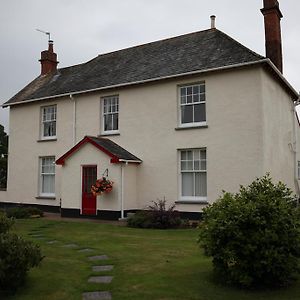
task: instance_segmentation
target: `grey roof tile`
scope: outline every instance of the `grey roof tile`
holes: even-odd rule
[[[209,29],[159,41],[154,42],[117,51],[100,55],[93,59],[85,63],[65,68],[58,69],[57,73],[40,76],[34,80],[27,86],[3,105],[8,105],[14,103],[65,94],[108,87],[112,86],[132,83],[196,71],[199,71],[240,64],[264,60],[264,57],[260,56],[239,43],[224,33],[216,29]]]

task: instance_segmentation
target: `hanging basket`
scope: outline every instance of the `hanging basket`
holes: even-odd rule
[[[111,181],[105,177],[100,178],[102,179],[98,179],[94,185],[92,185],[91,190],[92,194],[95,196],[101,195],[103,193],[109,193],[112,191],[113,187],[113,181]]]

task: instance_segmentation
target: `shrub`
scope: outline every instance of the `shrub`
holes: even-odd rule
[[[180,226],[181,222],[179,212],[174,210],[175,205],[170,206],[167,210],[166,205],[166,200],[158,200],[157,202],[153,201],[153,205],[149,206],[147,210],[138,212],[134,215],[128,218],[127,222],[128,226],[132,227],[147,228],[155,228],[159,229],[176,228]]]
[[[8,218],[7,217],[5,214],[6,213],[0,212],[0,234],[3,234],[9,231],[9,230],[13,224],[13,220]],[[1,260],[1,256],[0,258]]]
[[[41,252],[39,246],[34,245],[32,242],[26,241],[14,234],[9,233],[9,230],[13,223],[13,221],[4,214],[0,212],[0,290],[14,290],[18,287],[24,282],[27,273],[29,269],[33,267],[38,266],[42,258]]]
[[[42,259],[41,252],[39,246],[35,245],[28,241],[26,241],[14,234],[6,233],[0,235],[0,255],[1,259],[0,270],[0,289],[5,290],[13,290],[17,288],[22,285],[30,268],[38,266]]]
[[[228,282],[237,284],[245,287],[285,285],[291,282],[295,275],[300,272],[299,264],[300,252],[300,215],[291,192],[283,183],[273,184],[269,174],[257,179],[247,187],[241,186],[239,193],[235,194],[225,193],[212,205],[204,209],[203,221],[200,227],[200,235],[199,242],[207,255],[212,256],[214,269],[217,275]]]
[[[30,207],[16,206],[18,207],[14,207],[7,209],[6,213],[8,217],[12,217],[17,219],[21,219],[28,218],[32,216],[37,216],[37,215],[42,217],[43,215],[43,211],[35,207]]]
[[[29,212],[23,207],[19,206],[15,207],[12,207],[7,209],[6,212],[7,217],[12,218],[21,219],[25,218],[29,218],[30,216]]]

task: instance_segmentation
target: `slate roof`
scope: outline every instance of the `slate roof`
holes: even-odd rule
[[[265,58],[255,53],[239,43],[224,33],[216,29],[210,29],[154,42],[117,51],[100,55],[88,62],[74,66],[58,69],[56,74],[50,74],[38,77],[17,94],[4,104],[4,106],[25,101],[56,96],[85,91],[135,83],[193,72],[265,60]]]
[[[93,145],[101,151],[105,153],[109,156],[111,157],[111,162],[114,163],[118,163],[123,160],[126,161],[137,163],[141,163],[143,161],[138,158],[120,146],[109,139],[105,138],[89,136],[85,136],[84,138],[68,151],[64,154],[58,159],[57,158],[56,164],[60,165],[64,165],[66,159],[68,159],[73,153],[77,151],[85,144],[89,143]]]

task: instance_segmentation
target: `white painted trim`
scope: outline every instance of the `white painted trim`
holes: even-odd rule
[[[120,162],[131,163],[142,163],[142,161],[140,160],[133,160],[119,159]]]
[[[146,83],[158,81],[166,79],[170,79],[184,76],[193,75],[218,71],[226,70],[243,67],[261,64],[266,63],[270,66],[296,96],[298,94],[295,90],[290,84],[283,76],[271,61],[267,58],[252,62],[242,63],[226,66],[195,71],[176,74],[167,76],[159,77],[143,80],[124,83],[86,90],[74,92],[70,93],[71,92],[56,95],[38,98],[23,101],[12,103],[2,105],[3,108],[16,105],[39,101],[52,99],[71,95],[78,95],[86,93],[105,90],[110,89],[117,88]]]

